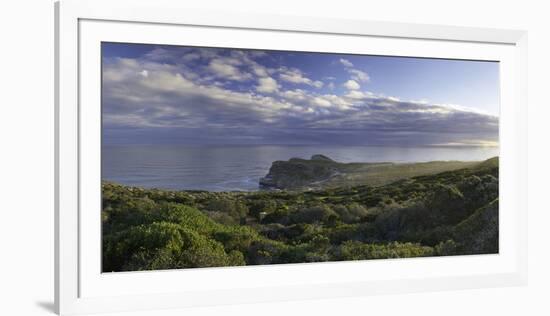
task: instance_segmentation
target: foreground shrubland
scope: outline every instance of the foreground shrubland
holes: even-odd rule
[[[129,187],[105,182],[102,186],[103,198],[102,223],[103,271],[122,271],[311,262],[498,253],[498,158],[494,158],[474,167],[406,179],[382,186],[358,186],[326,189],[304,192],[277,191],[238,192],[170,191]]]

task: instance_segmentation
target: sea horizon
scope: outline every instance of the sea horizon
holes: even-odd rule
[[[382,162],[399,163],[410,163],[436,161],[482,161],[499,155],[499,147],[407,146],[316,145],[250,145],[225,144],[221,145],[193,144],[103,144],[102,149],[102,181],[115,182],[124,185],[171,190],[202,190],[219,192],[228,191],[259,191],[259,179],[267,174],[274,161],[296,158],[309,159],[312,155],[321,154],[341,163],[378,163]]]

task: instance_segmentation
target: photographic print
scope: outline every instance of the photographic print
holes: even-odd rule
[[[101,154],[102,184],[102,272],[111,272],[384,259],[499,253],[499,62],[491,61],[348,54],[102,42],[102,139]]]

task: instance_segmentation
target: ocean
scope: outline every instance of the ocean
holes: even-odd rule
[[[278,145],[252,146],[218,146],[158,145],[103,145],[102,150],[102,179],[132,186],[176,190],[242,191],[254,191],[259,189],[258,180],[267,174],[273,161],[284,160],[296,157],[309,159],[313,154],[322,154],[340,162],[422,162],[438,160],[452,160],[471,161],[487,159],[498,155],[498,148],[490,147],[384,147],[350,146],[282,146]]]

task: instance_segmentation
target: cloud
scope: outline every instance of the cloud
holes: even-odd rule
[[[339,62],[346,67],[352,67],[354,66],[353,63],[346,59],[342,58],[341,59],[340,57]]]
[[[177,72],[177,67],[171,66],[164,66],[153,63],[143,62],[130,63],[121,59],[112,61],[105,66],[104,73],[119,73],[123,78],[104,77],[104,122],[108,125],[140,128],[149,127],[191,127],[240,126],[250,120],[261,122],[277,115],[277,112],[291,105],[265,96],[233,91],[213,85],[204,85],[196,83]],[[144,77],[136,70],[140,68],[146,68],[150,76]]]
[[[204,48],[206,49],[198,49],[190,47],[171,46],[170,48],[157,47],[146,53],[144,57],[151,61],[161,62],[166,63],[170,63],[187,62],[196,61],[200,59],[208,59],[213,57],[216,55],[216,51],[213,49]]]
[[[306,77],[299,69],[293,68],[281,67],[279,70],[279,78],[284,81],[295,84],[303,84],[312,86],[318,88],[322,88],[324,84],[320,81],[316,80],[315,81],[311,79]]]
[[[227,58],[225,59],[215,59],[210,62],[208,67],[211,72],[216,76],[221,78],[225,78],[231,80],[240,81],[244,81],[252,79],[252,76],[248,73],[244,73],[239,70],[236,66],[241,64],[235,59]]]
[[[201,56],[199,54],[195,53],[189,53],[182,56],[182,60],[186,62],[189,62],[197,60],[201,58]]]
[[[252,69],[255,75],[261,77],[266,77],[269,75],[268,70],[264,67],[258,64],[254,64],[253,66],[252,64]]]
[[[349,90],[358,90],[360,89],[360,85],[355,81],[353,80],[349,80],[342,85]]]
[[[498,147],[499,145],[498,141],[475,140],[468,139],[464,139],[464,140],[456,142],[451,142],[438,144],[434,144],[431,146],[442,147],[494,147]]]
[[[314,98],[313,99],[313,104],[314,104],[321,107],[329,107],[331,106],[331,102],[321,97],[316,97]]]
[[[350,74],[352,79],[353,79],[360,82],[366,82],[370,81],[370,79],[369,75],[365,72],[355,69],[348,69],[348,71]]]
[[[311,85],[317,88],[322,88],[324,84],[323,82],[319,81],[315,81],[311,83]]]
[[[301,72],[302,71],[300,71],[296,69],[288,69],[284,68],[280,70],[281,72],[279,75],[280,79],[284,80],[285,81],[297,84],[310,84],[311,82],[310,78],[305,78]]]
[[[307,100],[308,96],[309,96],[306,91],[300,89],[297,89],[293,90],[287,90],[281,93],[281,97],[294,102],[302,102],[306,100]]]
[[[349,74],[352,80],[359,82],[366,82],[370,81],[370,76],[365,72],[361,70],[354,68],[354,64],[348,60],[346,59],[340,58],[339,61],[344,67],[345,69]]]
[[[398,97],[390,96],[381,96],[387,100],[395,102],[399,102],[401,101]]]
[[[256,91],[264,93],[272,93],[278,90],[278,85],[276,80],[270,77],[266,77],[262,78],[258,78],[258,86],[256,87]]]
[[[357,100],[363,100],[374,96],[373,95],[371,92],[367,92],[355,90],[351,90],[347,92],[348,93],[344,96],[350,99]]]
[[[240,54],[221,51],[182,50],[178,53],[157,51],[137,58],[105,58],[103,64],[103,112],[104,136],[107,142],[140,141],[145,138],[152,142],[268,144],[272,143],[381,145],[402,146],[491,146],[498,143],[498,117],[456,105],[430,103],[426,101],[408,101],[360,90],[359,80],[350,79],[345,83],[347,90],[340,94],[335,91],[313,89],[316,83],[299,69],[269,66],[256,61],[247,53]],[[289,89],[279,84],[274,75],[287,82],[309,86]],[[181,59],[189,54],[201,56],[188,64]]]

